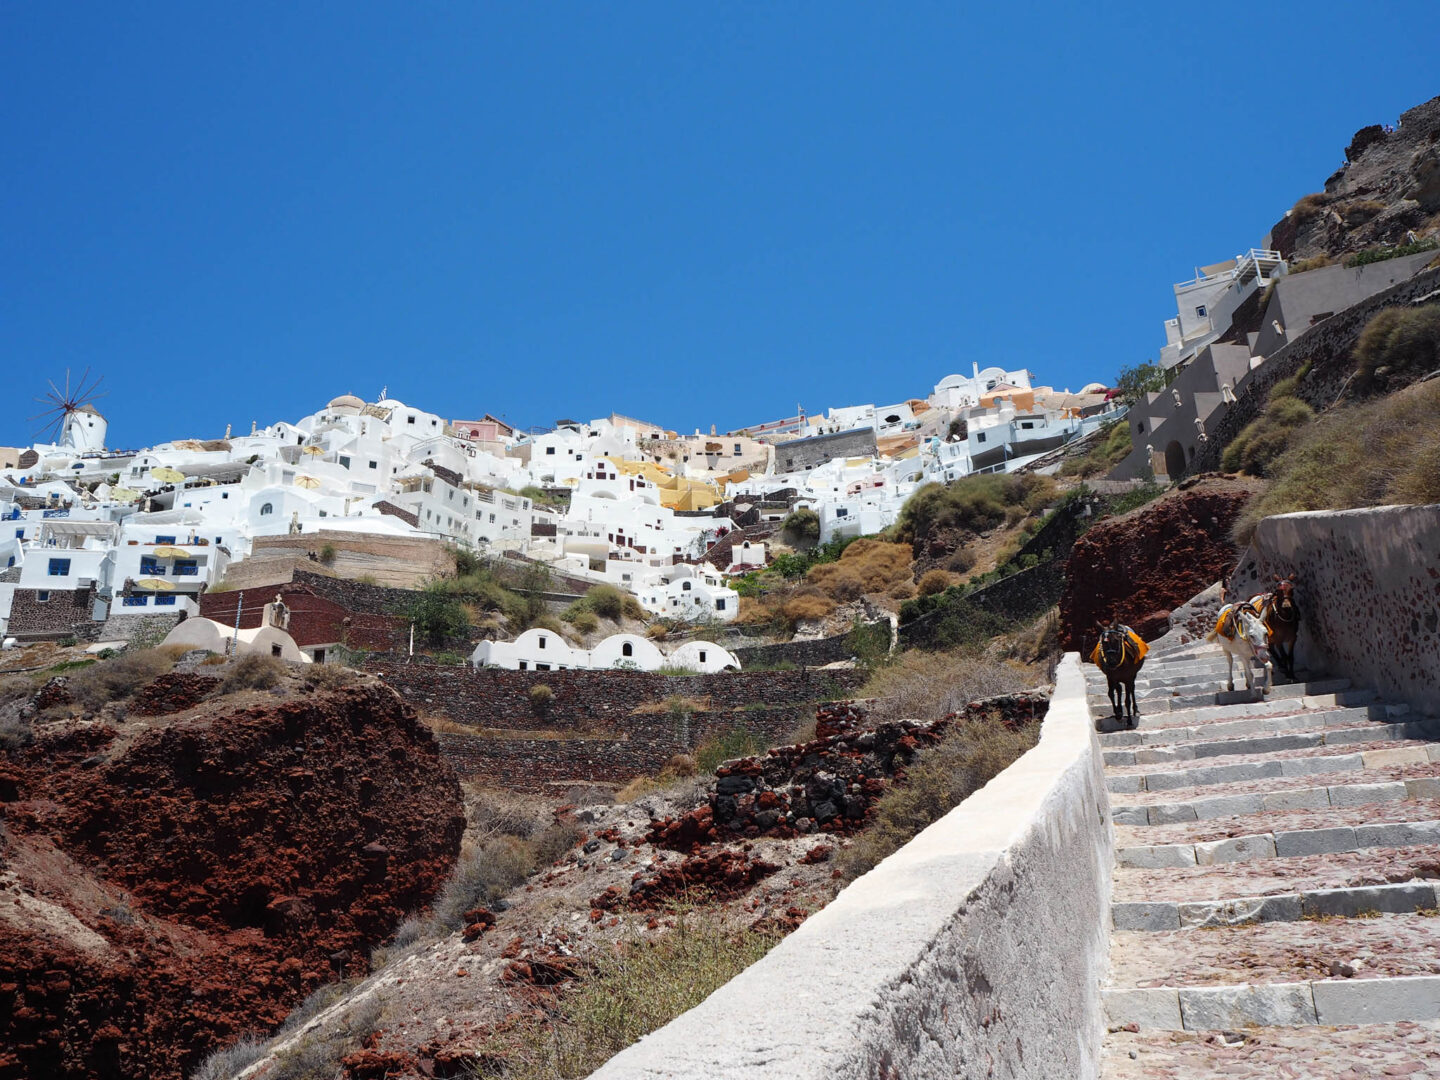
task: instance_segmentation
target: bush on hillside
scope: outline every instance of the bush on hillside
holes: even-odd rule
[[[938,529],[964,530],[977,533],[990,530],[1004,523],[1012,507],[1028,513],[1055,499],[1056,483],[1049,477],[1036,474],[985,474],[966,477],[950,485],[932,483],[922,486],[907,502],[900,512],[894,531],[895,539],[910,543]]]
[[[232,693],[249,689],[268,689],[274,687],[288,671],[287,665],[277,658],[258,653],[248,653],[236,659],[226,671],[219,688],[222,693]]]
[[[443,587],[432,586],[421,592],[410,602],[406,614],[414,624],[417,636],[428,645],[439,646],[466,639],[470,629],[469,617],[463,604]]]
[[[1291,211],[1291,216],[1301,222],[1307,221],[1319,216],[1325,209],[1330,201],[1330,196],[1325,193],[1312,193],[1301,197],[1294,205]]]
[[[911,579],[911,551],[908,545],[863,538],[849,545],[839,560],[812,567],[805,579],[835,601],[844,602],[857,599],[867,593],[887,592],[895,586]]]
[[[1380,378],[1425,374],[1440,369],[1440,302],[1414,307],[1390,307],[1377,312],[1369,321],[1361,334],[1353,353],[1355,364],[1355,387],[1363,392],[1373,389]]]
[[[1083,455],[1066,459],[1059,471],[1062,476],[1077,476],[1083,479],[1107,473],[1127,457],[1133,448],[1132,436],[1129,425],[1123,419],[1108,422],[1088,451]]]
[[[594,586],[587,591],[585,598],[591,609],[599,616],[618,623],[626,614],[625,593],[613,585],[602,584]]]
[[[1264,413],[1239,432],[1226,447],[1222,456],[1222,469],[1232,472],[1241,471],[1254,476],[1267,477],[1272,464],[1286,449],[1296,431],[1314,419],[1314,411],[1298,398],[1287,395],[1278,383],[1272,391]]]
[[[930,596],[942,592],[953,584],[952,576],[946,571],[939,569],[930,570],[920,578],[917,584],[917,590],[921,596]]]
[[[122,700],[160,675],[171,670],[175,656],[157,649],[144,649],[136,651],[128,651],[114,658],[91,665],[70,677],[66,687],[75,703],[88,713],[96,712],[108,702]]]
[[[1288,449],[1270,465],[1271,485],[1247,504],[1232,529],[1235,540],[1242,545],[1248,543],[1262,517],[1299,511],[1352,508],[1396,503],[1421,504],[1440,502],[1440,427],[1434,420],[1440,409],[1440,383],[1438,379],[1359,405],[1336,408],[1298,431]]]
[[[786,542],[795,546],[810,546],[819,542],[821,531],[820,519],[813,509],[802,508],[794,511],[785,518],[781,526],[781,533]]]

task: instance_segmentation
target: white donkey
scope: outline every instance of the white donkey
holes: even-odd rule
[[[1241,661],[1247,691],[1253,689],[1252,659],[1258,659],[1263,666],[1265,675],[1262,693],[1268,694],[1271,688],[1272,668],[1269,656],[1268,633],[1262,619],[1247,602],[1225,604],[1219,612],[1215,629],[1207,637],[1207,641],[1218,642],[1227,655],[1228,675],[1228,690],[1235,691],[1233,667],[1237,658]]]

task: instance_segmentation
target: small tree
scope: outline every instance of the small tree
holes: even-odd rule
[[[438,589],[430,588],[421,593],[410,604],[408,615],[414,624],[417,636],[430,646],[440,646],[456,640],[464,640],[470,628],[469,618],[461,602]]]
[[[781,527],[781,532],[787,542],[793,545],[811,546],[819,542],[821,534],[821,525],[819,517],[813,509],[802,508],[794,511],[783,520]]]
[[[1130,406],[1139,402],[1147,392],[1157,392],[1164,389],[1168,382],[1167,373],[1156,364],[1144,363],[1138,365],[1122,368],[1116,380],[1116,386],[1123,400]]]

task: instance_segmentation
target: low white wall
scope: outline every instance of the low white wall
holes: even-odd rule
[[[1440,712],[1440,505],[1379,507],[1358,510],[1305,512],[1262,519],[1249,550],[1231,577],[1231,587],[1246,596],[1265,589],[1275,574],[1296,575],[1296,599],[1302,611],[1302,630],[1297,646],[1297,666],[1350,678],[1356,685],[1375,688],[1392,701],[1403,701],[1432,716]]]
[[[1106,962],[1114,844],[1098,744],[1088,710],[1078,654],[1070,653],[1058,667],[1056,692],[1036,746],[965,802],[848,888],[761,960],[690,1011],[615,1057],[592,1076],[597,1080],[746,1078],[750,1080],[952,1080],[955,1076],[1095,1078],[1102,1027],[1099,987]]]

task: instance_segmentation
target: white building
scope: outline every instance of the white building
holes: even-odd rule
[[[728,650],[709,642],[688,642],[668,656],[649,639],[631,634],[612,634],[588,650],[571,646],[558,634],[542,628],[524,631],[512,642],[484,641],[478,644],[470,657],[472,666],[536,671],[630,669],[653,671],[663,667],[674,667],[705,673],[740,669],[740,663]]]

